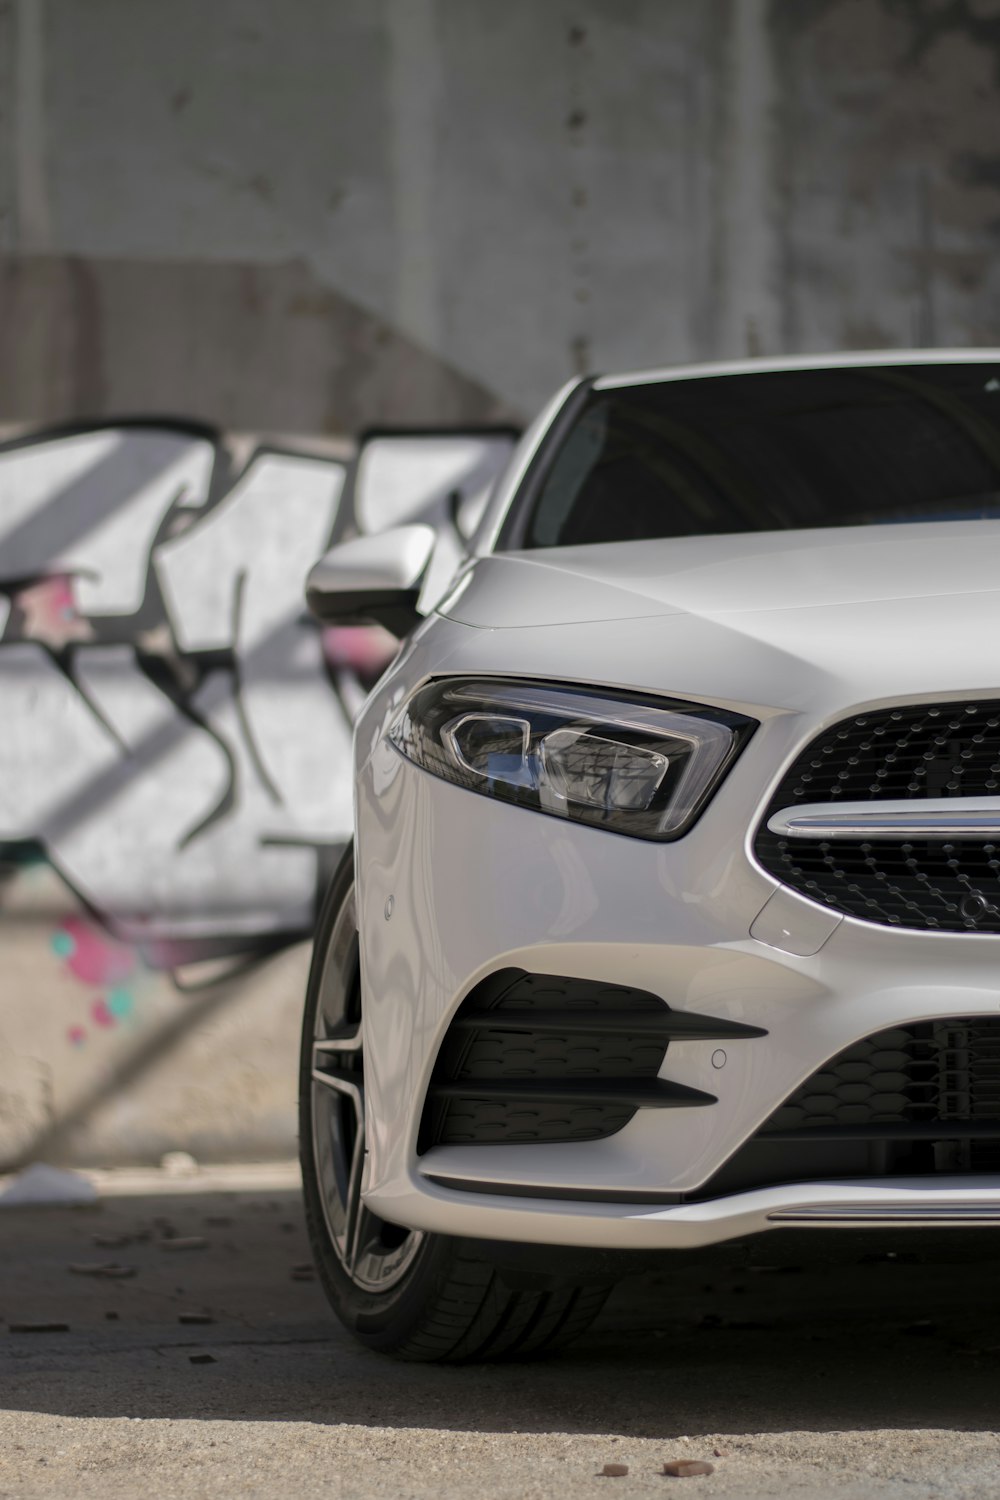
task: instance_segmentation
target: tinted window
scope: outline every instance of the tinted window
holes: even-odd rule
[[[512,517],[505,546],[543,547],[702,534],[1000,516],[1000,365],[944,364],[783,372],[690,379],[592,391],[526,504],[529,514]]]

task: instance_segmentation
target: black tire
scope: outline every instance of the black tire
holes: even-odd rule
[[[363,1087],[361,1049],[348,1050],[360,1020],[360,984],[357,967],[357,935],[348,943],[354,892],[353,851],[349,849],[333,878],[318,919],[305,1005],[300,1068],[300,1151],[308,1232],[322,1285],[338,1319],[364,1345],[404,1360],[454,1362],[535,1356],[555,1350],[581,1334],[598,1314],[611,1289],[609,1282],[580,1286],[539,1278],[539,1288],[523,1290],[531,1275],[511,1277],[512,1285],[478,1242],[430,1234],[416,1235],[383,1223],[360,1208],[352,1219],[342,1185],[353,1180],[345,1161],[348,1148],[358,1154],[356,1092]],[[315,1071],[334,1081],[318,1083]]]

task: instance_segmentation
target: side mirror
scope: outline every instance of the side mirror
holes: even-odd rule
[[[398,636],[404,635],[421,619],[416,607],[420,592],[420,584],[434,546],[436,534],[431,525],[415,524],[397,527],[375,535],[357,537],[332,547],[312,569],[307,579],[306,598],[310,611],[327,625],[380,624]]]

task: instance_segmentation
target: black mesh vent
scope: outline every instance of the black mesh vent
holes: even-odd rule
[[[714,1096],[658,1077],[670,1039],[750,1038],[766,1034],[761,1029],[686,1012],[676,1012],[649,992],[586,980],[505,970],[484,981],[467,997],[453,1019],[437,1059],[422,1120],[418,1150],[442,1144],[588,1141],[614,1135],[639,1109],[708,1105],[715,1102]]]
[[[1000,843],[972,840],[907,842],[879,839],[867,841],[788,838],[769,832],[766,821],[778,810],[804,804],[1000,795],[1000,703],[978,702],[911,706],[867,713],[837,724],[812,743],[785,776],[769,807],[755,841],[755,852],[764,868],[786,885],[845,914],[886,925],[953,932],[1000,933]]]
[[[695,1196],[703,1199],[773,1183],[802,1181],[988,1173],[1000,1172],[1000,1016],[935,1020],[888,1029],[847,1048],[810,1077],[768,1120]]]
[[[811,1077],[770,1119],[762,1132],[851,1126],[861,1128],[875,1125],[992,1122],[1000,1126],[1000,1016],[923,1023],[887,1030],[852,1046]]]
[[[568,1024],[565,1032],[552,1034],[506,1030],[495,1024],[468,1030],[451,1029],[439,1054],[434,1082],[536,1079],[655,1078],[665,1055],[666,1041],[631,1035],[592,1036],[573,1031]],[[631,1119],[637,1106],[624,1101],[527,1100],[516,1102],[496,1098],[458,1095],[428,1106],[428,1112],[436,1117],[427,1144],[487,1142],[591,1141],[613,1134]],[[509,986],[490,1007],[490,996],[479,991],[470,998],[474,1007],[484,1005],[497,1012],[497,1023],[508,1013],[530,1013],[531,1008],[566,1009],[568,1023],[572,1020],[571,1010],[600,1007],[607,1011],[633,1010],[663,1011],[662,1002],[644,993],[546,976],[521,974],[511,983],[506,975],[499,978]]]

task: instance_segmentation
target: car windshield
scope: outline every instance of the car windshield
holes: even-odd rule
[[[953,363],[796,370],[670,380],[589,390],[569,429],[508,528],[501,545],[534,548],[723,533],[1000,517],[1000,363]]]

